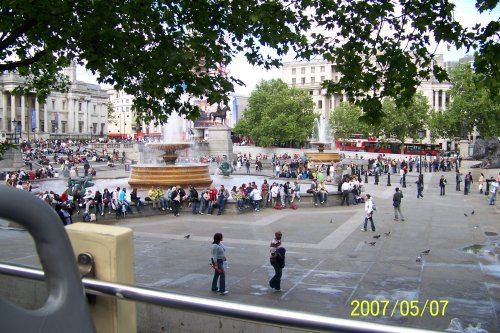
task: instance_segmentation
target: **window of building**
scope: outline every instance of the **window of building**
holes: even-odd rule
[[[325,76],[321,76],[320,80],[321,82],[325,81]]]
[[[296,68],[292,68],[292,75],[296,75]]]
[[[62,109],[65,110],[66,110],[66,102],[64,101],[62,101]]]
[[[310,90],[309,93],[311,96],[314,94],[313,90]]]
[[[96,111],[96,105],[93,105],[93,110],[95,114]]]
[[[311,73],[315,73],[315,67],[314,66],[310,68]]]
[[[322,100],[318,100],[317,107],[318,109],[322,109]]]
[[[84,123],[83,121],[79,121],[78,124],[78,133],[83,133],[83,127]]]
[[[332,65],[331,68],[332,73],[336,72],[336,66],[334,65]]]
[[[61,121],[61,133],[66,133],[67,131],[67,122],[65,121]]]
[[[78,111],[82,111],[82,104],[83,103],[79,102],[78,109]]]
[[[442,90],[439,90],[438,93],[438,108],[441,109],[443,104],[442,103]]]
[[[43,120],[40,120],[40,130],[41,132],[45,132],[45,125]]]
[[[56,133],[57,131],[57,123],[54,119],[52,122],[51,120],[51,128],[52,126],[51,131],[52,133]]]
[[[306,73],[306,69],[307,68],[303,67],[301,69],[301,74],[305,74]]]
[[[55,110],[55,100],[52,100],[52,110]]]
[[[97,130],[98,123],[97,125],[97,123],[93,123],[92,129],[92,133],[95,134],[96,134]]]
[[[338,76],[336,74],[335,78],[335,82],[338,82],[339,80]]]
[[[130,107],[127,106],[126,109],[127,113],[128,111],[129,113]]]
[[[311,81],[309,82],[314,83],[315,83],[315,77],[311,77]]]
[[[295,85],[296,83],[296,78],[292,78],[292,84]]]
[[[301,83],[304,84],[306,83],[306,81],[305,77],[302,77],[301,79]]]
[[[320,72],[325,72],[325,66],[320,66]]]

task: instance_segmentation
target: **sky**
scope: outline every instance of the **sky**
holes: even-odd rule
[[[247,62],[243,54],[238,54],[228,68],[229,74],[239,79],[244,82],[247,86],[235,86],[235,94],[240,95],[249,96],[261,80],[269,80],[281,77],[281,68],[277,68],[267,71],[259,66],[253,66]],[[499,19],[500,15],[500,9],[498,8],[493,12],[485,14],[479,14],[475,7],[475,0],[456,0],[452,2],[456,4],[455,18],[464,26],[471,27],[478,23],[487,23],[494,19]],[[457,50],[452,46],[449,51],[446,44],[442,44],[437,47],[436,54],[443,54],[445,61],[456,61],[466,55],[466,49],[461,49]],[[82,67],[77,67],[77,78],[82,81],[97,84],[97,80],[91,72],[87,71]],[[293,55],[288,55],[282,61],[293,61]],[[103,88],[113,88],[103,86]]]

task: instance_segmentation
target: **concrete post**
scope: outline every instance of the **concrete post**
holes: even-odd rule
[[[66,227],[76,258],[81,253],[86,252],[90,253],[94,259],[95,279],[132,285],[135,283],[134,262],[133,233],[131,229],[122,227],[99,225],[87,223],[76,223]],[[106,333],[135,333],[137,328],[135,303],[114,298],[97,296],[95,304],[90,306],[91,313],[97,332]]]

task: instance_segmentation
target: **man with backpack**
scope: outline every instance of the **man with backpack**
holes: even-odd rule
[[[273,267],[275,271],[275,275],[271,279],[269,282],[269,286],[276,291],[281,291],[281,283],[282,271],[285,266],[285,256],[286,248],[281,247],[282,243],[281,241],[282,237],[281,231],[275,231],[275,238],[271,241],[270,248],[270,262]]]

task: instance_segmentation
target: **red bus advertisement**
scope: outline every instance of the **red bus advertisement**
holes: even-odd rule
[[[366,138],[366,136],[359,134],[355,134],[347,139],[336,139],[336,148],[340,150],[349,151],[355,151],[376,153],[389,154],[401,154],[401,144],[396,142],[388,142],[378,141],[375,137]],[[439,154],[441,150],[441,146],[437,144],[404,143],[403,154],[410,155],[418,155],[420,154],[430,156],[435,156]]]
[[[435,156],[439,154],[441,149],[441,146],[437,144],[404,143],[403,154],[408,155],[418,155]],[[365,147],[364,152],[380,153],[401,154],[401,143],[381,142],[365,142],[364,145]]]

